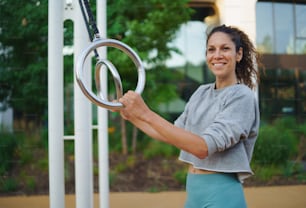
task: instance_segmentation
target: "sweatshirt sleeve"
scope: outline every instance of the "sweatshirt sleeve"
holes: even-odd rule
[[[201,91],[206,90],[208,90],[206,89],[210,87],[207,85],[203,85],[201,86],[194,92],[190,98],[190,99],[187,103],[184,109],[184,110],[180,116],[174,121],[174,125],[181,128],[185,128],[186,122],[189,112],[190,103],[192,103],[193,99],[199,96],[197,95],[200,94]]]
[[[237,144],[240,140],[249,138],[251,134],[258,133],[251,131],[256,121],[256,116],[257,106],[255,97],[252,91],[248,89],[242,88],[242,89],[229,94],[224,100],[221,110],[216,116],[214,120],[204,131],[202,135],[208,146],[208,154],[210,155],[216,152],[220,152],[232,147],[233,145]]]

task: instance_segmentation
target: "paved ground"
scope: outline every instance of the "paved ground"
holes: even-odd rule
[[[306,208],[306,185],[299,186],[289,186],[269,187],[245,188],[245,193],[249,208]],[[110,193],[110,208],[179,208],[183,208],[185,197],[185,192],[172,192],[150,193]],[[33,196],[29,197],[25,196],[20,196],[18,197],[0,197],[0,208],[49,208],[49,196]],[[75,208],[75,195],[66,195],[66,208]],[[94,195],[95,208],[98,208],[98,195]]]

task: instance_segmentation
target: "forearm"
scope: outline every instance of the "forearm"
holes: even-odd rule
[[[138,119],[134,119],[136,120],[130,120],[131,123],[146,134],[151,137],[157,140],[162,141],[163,141],[162,135],[151,126],[147,123],[142,120]]]
[[[118,100],[125,106],[120,111],[122,117],[127,120],[131,121],[132,123],[151,137],[175,146],[194,155],[199,158],[205,158],[208,154],[208,150],[207,145],[204,139],[197,135],[187,131],[181,128],[177,127],[160,116],[151,110],[149,108],[144,102],[140,95],[132,91],[128,91],[123,97]]]
[[[150,132],[155,132],[156,137],[152,137],[164,142],[175,146],[178,148],[191,153],[199,158],[204,158],[208,155],[208,151],[206,143],[204,139],[199,136],[185,130],[174,125],[161,117],[157,114],[152,111],[148,111],[145,115],[141,117],[142,123],[151,128]]]

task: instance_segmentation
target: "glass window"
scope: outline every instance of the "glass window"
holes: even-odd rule
[[[274,4],[275,24],[275,52],[279,54],[292,54],[295,52],[294,45],[294,24],[291,24],[294,22],[293,17],[293,4],[276,3]]]
[[[172,66],[181,66],[187,63],[191,63],[194,65],[204,64],[203,63],[205,59],[206,37],[206,26],[204,22],[196,21],[190,21],[183,25],[178,32],[177,37],[171,44],[178,49],[180,53],[172,53],[171,58],[167,61],[167,65],[171,67]]]
[[[300,38],[306,38],[306,5],[297,4],[296,6],[295,4],[295,13],[296,23],[297,37]]]
[[[296,42],[296,54],[306,54],[306,39],[297,39]]]
[[[290,56],[293,54],[306,54],[306,2],[297,4],[292,1],[292,3],[286,3],[274,2],[270,2],[258,2],[256,5],[256,13],[257,37],[256,41],[258,50],[265,54],[274,53],[279,60],[274,67],[267,69],[265,76],[262,76],[261,83],[259,86],[261,111],[265,119],[272,119],[281,115],[292,115],[298,118],[306,117],[306,104],[305,100],[306,90],[306,86],[305,77],[306,71],[300,65],[296,66],[294,61],[296,56]],[[282,56],[281,54],[290,54],[286,59],[292,60],[291,66],[286,68],[280,60]],[[299,63],[303,58],[299,56]]]
[[[171,57],[166,63],[168,67],[176,68],[178,70],[184,70],[184,74],[195,80],[199,82],[203,82],[203,63],[205,62],[206,36],[206,29],[207,27],[205,23],[200,21],[190,21],[183,25],[178,32],[176,39],[170,44],[179,50],[179,53],[171,53]]]
[[[272,3],[266,2],[261,2],[256,4],[256,13],[257,19],[256,17],[257,25],[256,23],[257,36],[256,38],[257,48],[260,52],[265,53],[273,53],[273,20],[272,13],[273,15],[272,8]]]

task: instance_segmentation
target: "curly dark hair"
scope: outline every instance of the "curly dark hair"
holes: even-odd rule
[[[260,76],[259,71],[256,67],[262,66],[260,59],[260,55],[255,48],[253,44],[250,40],[247,34],[241,30],[235,27],[223,25],[213,28],[207,35],[207,43],[212,34],[218,32],[222,32],[228,35],[234,43],[236,47],[236,51],[238,51],[240,47],[243,49],[243,56],[240,62],[237,62],[235,71],[237,78],[240,83],[243,83],[249,87],[249,88],[254,89],[260,80]]]

